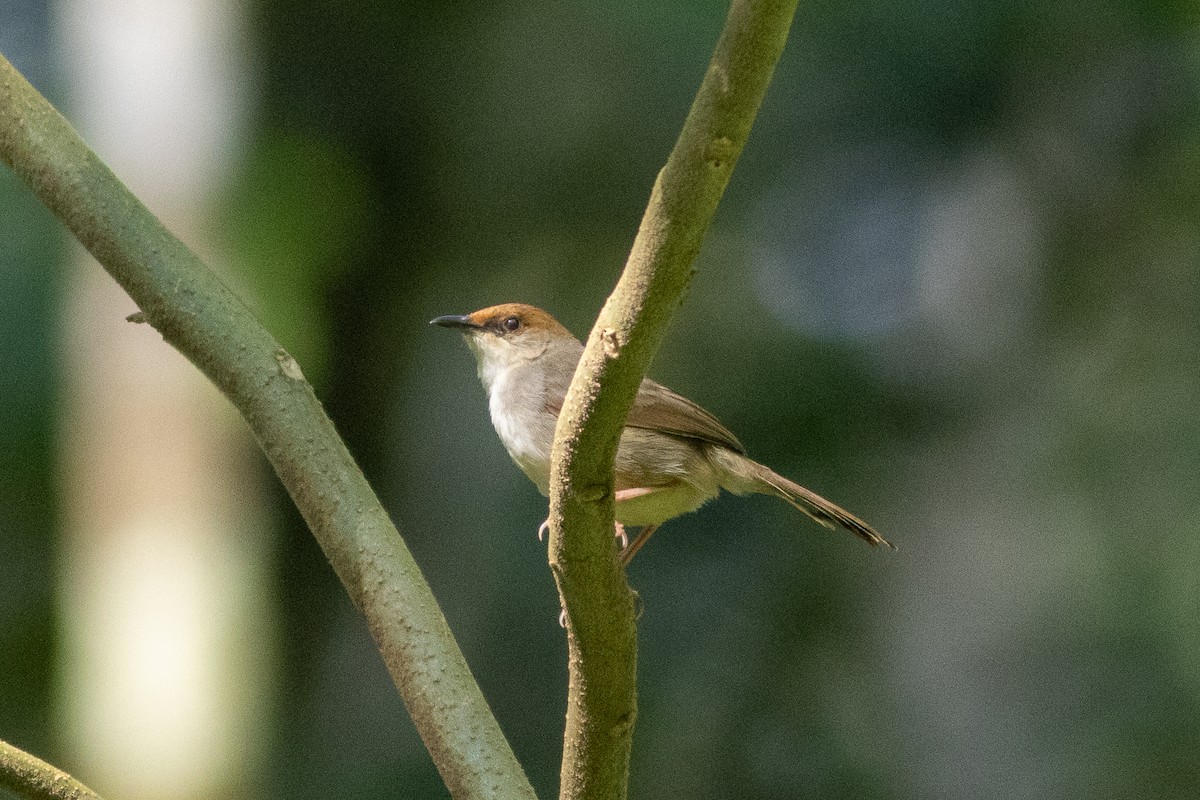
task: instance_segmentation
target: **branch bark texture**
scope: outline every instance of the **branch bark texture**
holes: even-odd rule
[[[9,791],[26,800],[101,800],[100,796],[68,774],[48,763],[0,739],[0,788]]]
[[[134,197],[84,143],[64,118],[0,55],[0,156],[136,301],[143,319],[210,378],[239,409],[368,624],[403,700],[454,798],[534,798],[534,793],[475,682],[431,592],[399,534],[334,429],[296,362],[255,319],[247,307]]]
[[[566,612],[570,677],[560,796],[564,798],[626,798],[629,758],[636,711],[636,628],[633,597],[613,547],[613,466],[620,433],[642,377],[693,275],[695,257],[746,140],[784,46],[797,0],[733,0],[709,67],[672,153],[658,176],[623,274],[594,325],[558,421],[551,466],[551,563]]]

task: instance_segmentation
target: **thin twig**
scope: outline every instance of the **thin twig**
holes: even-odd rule
[[[0,739],[0,787],[28,800],[101,800],[97,794],[67,773]]]

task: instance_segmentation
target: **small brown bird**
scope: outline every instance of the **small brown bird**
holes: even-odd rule
[[[779,497],[828,528],[838,524],[872,545],[891,545],[868,524],[838,506],[747,457],[741,443],[714,416],[696,404],[650,379],[644,379],[628,416],[615,459],[615,512],[618,536],[625,542],[622,525],[642,528],[636,538],[622,549],[621,560],[627,564],[659,525],[669,519],[694,510],[724,489],[737,494],[758,493]],[[437,317],[431,324],[460,330],[477,358],[478,374],[488,394],[491,420],[510,456],[544,495],[548,495],[551,446],[565,395],[584,347],[581,342],[549,314],[529,305],[509,303],[483,309],[470,314]]]

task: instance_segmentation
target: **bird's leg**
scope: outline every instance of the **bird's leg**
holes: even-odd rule
[[[615,503],[620,503],[650,494],[658,490],[651,488],[629,488],[615,491]]]
[[[645,543],[653,532],[660,526],[657,524],[650,524],[642,527],[634,540],[630,543],[621,551],[620,556],[621,563],[626,566],[630,563],[632,559]]]
[[[623,546],[620,552],[620,559],[623,565],[628,565],[638,550],[644,545],[646,541],[658,526],[657,524],[643,526],[635,539],[631,543],[625,534],[623,526],[618,522],[618,535]],[[652,488],[638,487],[619,490],[615,492],[615,502],[619,504],[647,495],[659,490]]]
[[[657,526],[646,526],[640,532],[632,547],[628,536],[623,525],[618,521],[614,521],[614,534],[621,544],[621,551],[623,563],[627,563]],[[618,503],[651,493],[656,490],[648,488],[619,489],[615,494],[615,502]],[[550,521],[548,517],[539,527],[537,534],[539,541],[544,541],[550,525]]]

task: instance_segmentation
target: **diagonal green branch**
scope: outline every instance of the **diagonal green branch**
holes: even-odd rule
[[[624,798],[627,793],[629,755],[636,712],[636,630],[633,598],[613,548],[613,467],[619,435],[643,375],[694,272],[693,261],[746,140],[787,37],[797,0],[733,0],[710,65],[673,151],[657,179],[624,272],[595,323],[557,425],[551,471],[551,562],[567,614],[570,680],[560,796],[564,798]]]
[[[100,800],[99,795],[63,771],[0,739],[0,788],[9,791],[26,800]]]
[[[296,363],[227,287],[137,200],[83,142],[64,118],[0,55],[0,156],[136,301],[143,317],[224,392],[241,412],[368,624],[403,700],[454,798],[533,798],[533,791],[476,684],[429,588],[399,534],[350,455]]]

